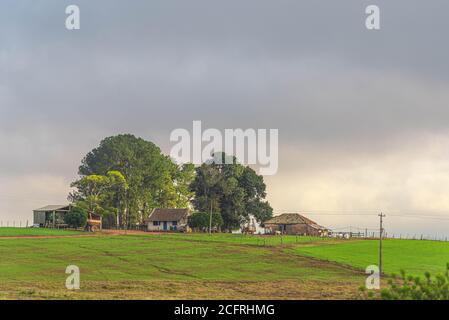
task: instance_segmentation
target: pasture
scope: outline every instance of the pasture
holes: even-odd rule
[[[354,299],[358,297],[358,288],[364,284],[366,276],[363,271],[369,264],[378,264],[378,242],[369,240],[341,240],[291,236],[273,237],[220,234],[164,234],[80,236],[55,230],[34,229],[40,231],[54,232],[56,236],[29,238],[30,234],[22,233],[15,238],[0,238],[0,299],[18,298],[23,299]],[[384,268],[386,273],[396,272],[403,268],[415,274],[421,274],[425,271],[442,272],[449,257],[449,244],[431,241],[385,240]],[[79,266],[81,274],[81,290],[72,291],[65,289],[65,268],[70,265]]]
[[[402,268],[409,274],[417,276],[423,276],[424,272],[428,271],[433,274],[445,272],[447,263],[449,263],[449,242],[445,242],[426,240],[409,240],[387,239],[383,241],[383,271],[388,274],[399,274]],[[296,253],[302,256],[307,256],[327,261],[330,261],[362,270],[371,265],[378,265],[379,259],[379,240],[352,240],[350,241],[342,241],[337,244],[321,242],[316,242],[312,245],[308,246],[300,246],[293,249]]]

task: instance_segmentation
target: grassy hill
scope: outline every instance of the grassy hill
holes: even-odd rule
[[[357,294],[357,287],[363,283],[363,275],[332,264],[322,263],[306,258],[299,257],[294,253],[282,250],[287,245],[275,245],[274,241],[268,246],[261,245],[260,237],[248,237],[236,235],[142,235],[113,236],[40,239],[0,239],[0,256],[8,258],[0,259],[0,298],[101,298],[121,299],[126,298],[151,299],[200,298],[249,299],[350,298]],[[81,290],[74,292],[65,289],[65,270],[68,265],[77,265],[81,272]],[[296,236],[288,240],[296,243]]]
[[[81,299],[235,299],[347,299],[358,297],[358,288],[365,283],[364,269],[369,265],[378,263],[378,241],[321,239],[306,237],[269,237],[223,234],[186,234],[104,235],[96,237],[78,237],[73,237],[37,238],[0,238],[0,298],[50,299],[54,298]],[[441,272],[449,260],[449,243],[430,241],[396,240],[384,240],[384,271],[390,273],[404,269],[414,274],[421,274],[425,271]],[[65,288],[65,268],[70,265],[77,265],[81,271],[81,291],[70,291]],[[32,231],[55,235],[70,234],[55,230],[36,229]],[[8,231],[10,236],[15,233],[29,236],[31,231]]]

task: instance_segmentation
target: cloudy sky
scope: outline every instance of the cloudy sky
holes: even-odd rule
[[[377,227],[377,212],[387,212],[386,229],[396,233],[449,235],[449,44],[447,40],[449,3],[443,0],[420,1],[306,0],[208,0],[120,1],[2,0],[0,8],[0,221],[31,219],[33,209],[49,204],[64,203],[82,157],[106,136],[128,132],[156,142],[167,155],[172,145],[169,140],[170,132],[177,128],[191,129],[193,120],[201,120],[205,128],[279,128],[279,172],[266,178],[269,199],[276,212],[293,211],[310,213],[314,220],[332,227]],[[381,8],[381,31],[370,31],[365,28],[365,7],[375,3]],[[75,3],[81,8],[81,30],[65,30],[65,7]]]

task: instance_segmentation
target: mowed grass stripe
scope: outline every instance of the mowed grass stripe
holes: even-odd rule
[[[7,239],[0,241],[0,256],[6,257],[0,261],[0,282],[17,281],[63,281],[66,277],[64,271],[67,266],[73,264],[80,267],[82,279],[93,281],[152,280],[176,280],[245,281],[273,281],[285,279],[308,280],[319,280],[330,279],[343,282],[354,280],[358,275],[344,269],[323,265],[318,267],[307,259],[302,259],[291,253],[286,253],[277,247],[252,246],[208,241],[188,241],[184,238],[177,239],[169,237],[141,236],[114,236],[44,239]],[[211,240],[208,235],[203,235],[207,239]]]

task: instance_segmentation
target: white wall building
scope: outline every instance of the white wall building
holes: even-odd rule
[[[150,214],[146,222],[148,231],[181,231],[186,230],[188,223],[189,209],[171,209],[155,208]]]

